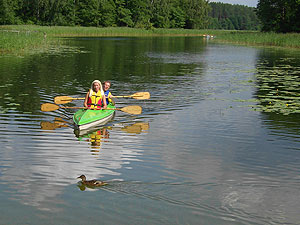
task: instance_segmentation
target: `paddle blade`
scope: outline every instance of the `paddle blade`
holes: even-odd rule
[[[144,99],[149,99],[150,97],[150,93],[148,92],[138,92],[130,96],[132,97],[132,98],[141,100]]]
[[[58,126],[54,123],[53,123],[46,121],[41,121],[40,125],[41,127],[41,129],[46,130],[55,130],[57,127]]]
[[[44,103],[46,104],[42,104],[41,107],[41,111],[45,111],[46,112],[50,111],[54,111],[60,108],[60,107],[54,104],[48,103]]]
[[[57,104],[65,104],[73,101],[73,98],[68,96],[56,96],[54,99],[54,103]]]
[[[58,128],[64,127],[68,127],[68,125],[58,122],[54,121],[53,123],[47,121],[43,121],[39,124],[41,125],[41,129],[46,130],[54,130]]]
[[[142,113],[142,107],[140,106],[126,106],[128,107],[124,107],[120,109],[122,111],[130,114],[134,114],[137,115]]]

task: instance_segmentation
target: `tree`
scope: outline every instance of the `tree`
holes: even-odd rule
[[[152,16],[151,21],[155,27],[162,28],[169,28],[170,26],[170,21],[172,5],[172,0],[153,0],[151,6],[152,4],[151,10],[152,8]]]
[[[178,6],[174,6],[171,8],[170,23],[171,28],[181,28],[185,27],[185,14],[183,10]]]
[[[257,7],[257,14],[262,24],[262,31],[267,31],[284,32],[282,33],[291,32],[300,32],[300,22],[299,18],[300,12],[300,0],[288,0],[290,1],[282,0],[259,0]]]
[[[212,9],[210,13],[209,14],[213,19],[210,20],[210,23],[209,28],[214,29],[218,28],[219,29],[224,29],[245,30],[258,30],[259,28],[259,21],[255,12],[255,8],[254,7],[250,7],[239,5],[234,5],[223,3],[219,3],[212,2],[210,5]],[[215,23],[219,23],[218,25]]]
[[[16,13],[17,9],[18,11],[19,6],[18,1],[14,0],[0,0],[0,23],[1,25],[8,24],[17,24],[22,22]]]
[[[130,10],[126,8],[126,1],[124,0],[115,0],[116,9],[117,13],[117,25],[120,26],[127,26],[132,27],[134,24],[132,20],[132,14]]]
[[[152,26],[151,21],[150,23],[151,13],[150,4],[150,0],[127,0],[126,3],[126,8],[127,8],[131,11],[132,15],[132,20],[134,24],[135,27],[140,28],[151,28]]]
[[[210,7],[207,0],[181,0],[180,3],[181,7],[185,14],[186,19],[185,24],[186,22],[185,28],[192,29],[198,29],[207,28],[208,22],[209,24],[208,12],[210,11]]]
[[[77,20],[80,25],[87,26],[99,26],[100,17],[99,4],[99,0],[78,0],[77,5],[77,10],[76,15],[78,19]]]

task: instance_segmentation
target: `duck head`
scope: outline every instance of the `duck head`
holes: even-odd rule
[[[85,181],[86,179],[85,175],[82,175],[76,178],[80,179],[79,178],[83,180],[81,181]]]

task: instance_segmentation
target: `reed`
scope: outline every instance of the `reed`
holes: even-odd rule
[[[58,40],[56,40],[52,38],[46,38],[45,34],[37,31],[32,31],[28,30],[26,31],[18,30],[14,30],[16,29],[10,30],[0,29],[0,54],[14,54],[18,55],[35,53],[37,52],[46,51],[51,48],[51,46],[58,43]]]
[[[248,32],[236,31],[232,31],[230,32],[226,32],[220,33],[217,39],[217,41],[222,42],[240,44],[248,45],[263,46],[285,47],[286,48],[300,48],[300,34],[294,33],[289,33],[285,34],[281,33],[263,32],[247,31]]]
[[[198,30],[176,29],[148,29],[150,30],[143,29],[123,27],[109,27],[105,28],[93,27],[81,27],[73,26],[75,27],[63,26],[47,26],[25,25],[12,25],[8,26],[0,26],[0,31],[4,29],[11,30],[16,30],[24,32],[32,31],[33,32],[45,33],[51,37],[59,37],[63,36],[63,37],[86,36],[144,36],[167,35],[189,35],[196,36],[194,35],[200,36],[205,34],[206,30]]]

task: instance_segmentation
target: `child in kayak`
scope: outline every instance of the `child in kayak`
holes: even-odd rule
[[[94,80],[92,83],[91,88],[87,93],[85,98],[84,105],[86,108],[93,109],[102,109],[100,108],[106,109],[107,105],[106,98],[104,92],[102,88],[101,82],[98,80]]]
[[[109,89],[111,86],[111,82],[109,81],[105,81],[103,84],[103,88],[106,99],[107,106],[110,102],[113,105],[115,105],[115,103],[113,99],[112,100],[113,96],[109,90]]]

